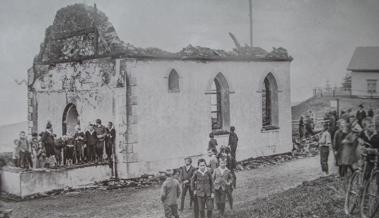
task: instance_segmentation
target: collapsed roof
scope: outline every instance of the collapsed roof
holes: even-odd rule
[[[246,46],[242,47],[238,47],[230,51],[189,45],[180,51],[175,53],[162,50],[158,48],[138,48],[128,43],[123,42],[118,36],[115,29],[104,13],[98,10],[94,7],[82,4],[73,4],[65,7],[57,11],[53,24],[46,29],[44,42],[41,45],[40,53],[35,57],[34,63],[49,63],[71,61],[76,61],[98,57],[119,56],[138,58],[157,58],[180,59],[227,60],[251,60],[274,61],[291,61],[292,59],[284,48],[275,48],[270,52],[258,47],[252,47]]]

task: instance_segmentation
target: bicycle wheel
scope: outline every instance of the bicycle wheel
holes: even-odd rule
[[[376,172],[369,180],[366,184],[363,191],[361,206],[361,217],[364,218],[370,218],[379,217],[379,187],[378,189],[379,182],[378,180],[379,172]]]
[[[349,181],[348,187],[345,198],[345,203],[344,207],[346,215],[351,215],[354,211],[357,206],[359,207],[360,203],[361,194],[362,180],[362,174],[360,170],[356,170],[352,175]]]

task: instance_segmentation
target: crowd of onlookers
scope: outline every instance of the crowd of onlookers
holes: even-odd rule
[[[213,210],[215,205],[218,210],[221,217],[224,217],[226,201],[227,200],[231,209],[233,209],[233,198],[232,193],[236,186],[236,177],[234,172],[236,168],[236,154],[238,139],[234,126],[230,128],[228,146],[222,145],[217,150],[218,144],[213,133],[209,134],[210,139],[208,145],[208,157],[199,159],[196,168],[192,165],[192,159],[189,157],[185,158],[185,165],[175,170],[167,170],[168,177],[162,185],[161,198],[164,208],[165,217],[179,217],[178,209],[183,212],[184,206],[184,202],[188,191],[189,195],[190,208],[193,207],[193,214],[195,218],[204,218],[206,213],[208,218],[212,217]],[[180,208],[177,201],[177,200],[180,197]]]
[[[329,168],[328,164],[329,154],[332,153],[335,158],[339,176],[343,177],[347,175],[348,170],[354,171],[361,163],[361,154],[365,148],[379,149],[379,136],[376,130],[376,122],[374,118],[374,113],[372,109],[370,109],[366,112],[363,104],[360,104],[357,110],[349,109],[347,111],[343,111],[338,115],[336,111],[328,111],[325,115],[323,121],[323,129],[321,132],[319,140],[320,156],[321,168],[325,175],[329,174]],[[313,136],[315,132],[312,125],[314,118],[312,119],[309,112],[306,116],[305,122],[301,122],[302,118],[300,119],[299,130],[300,139]],[[367,169],[369,173],[374,166],[369,166]]]
[[[48,168],[66,165],[70,166],[75,164],[92,163],[102,163],[107,162],[112,163],[116,133],[112,122],[108,122],[107,128],[102,124],[100,119],[96,119],[95,124],[90,123],[86,131],[83,132],[79,124],[75,126],[75,130],[73,133],[59,137],[53,132],[53,128],[50,122],[47,123],[45,131],[38,134],[32,132],[31,139],[28,139],[25,132],[21,131],[19,135],[19,138],[14,141],[15,147],[13,154],[14,163],[16,167],[27,168]]]

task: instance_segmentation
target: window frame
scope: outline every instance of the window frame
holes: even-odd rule
[[[279,124],[279,102],[278,87],[276,79],[273,75],[272,73],[268,73],[264,78],[261,85],[262,88],[261,93],[261,97],[262,117],[261,121],[262,123],[262,127],[261,131],[263,132],[267,131],[276,130],[280,129]]]
[[[167,78],[168,84],[168,92],[171,93],[176,93],[180,92],[180,77],[178,73],[175,69],[172,69],[169,74]]]
[[[215,103],[212,102],[212,99],[211,100],[211,125],[212,131],[216,130],[222,130],[223,128],[223,117],[222,104],[221,87],[219,83],[216,78],[213,81],[214,85],[214,89],[213,89],[211,94],[212,94],[211,98],[213,98],[215,97]],[[213,122],[214,118],[213,118],[212,114],[216,114],[216,122]],[[218,128],[214,128],[214,125],[215,123],[219,125],[219,127]],[[216,110],[213,110],[214,105],[216,108]]]
[[[377,80],[375,79],[367,79],[367,93],[370,94],[376,94],[377,92]]]

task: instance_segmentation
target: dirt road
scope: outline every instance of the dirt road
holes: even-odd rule
[[[12,203],[5,203],[6,207],[14,208],[13,217],[28,218],[70,218],[74,217],[87,218],[117,217],[134,218],[154,218],[163,217],[163,210],[159,198],[159,187],[153,187],[140,190],[130,189],[112,190],[108,191],[104,190],[91,190],[69,195],[60,195],[22,202]],[[271,194],[280,192],[296,186],[300,184],[304,181],[313,179],[321,175],[320,171],[319,156],[308,158],[300,159],[285,163],[281,165],[267,167],[258,169],[242,171],[237,173],[237,188],[234,192],[235,204],[235,210],[238,210],[239,206],[260,197],[264,197]],[[186,208],[181,217],[192,217],[192,210]],[[227,206],[227,215],[233,213]],[[187,201],[185,206],[188,206]]]

